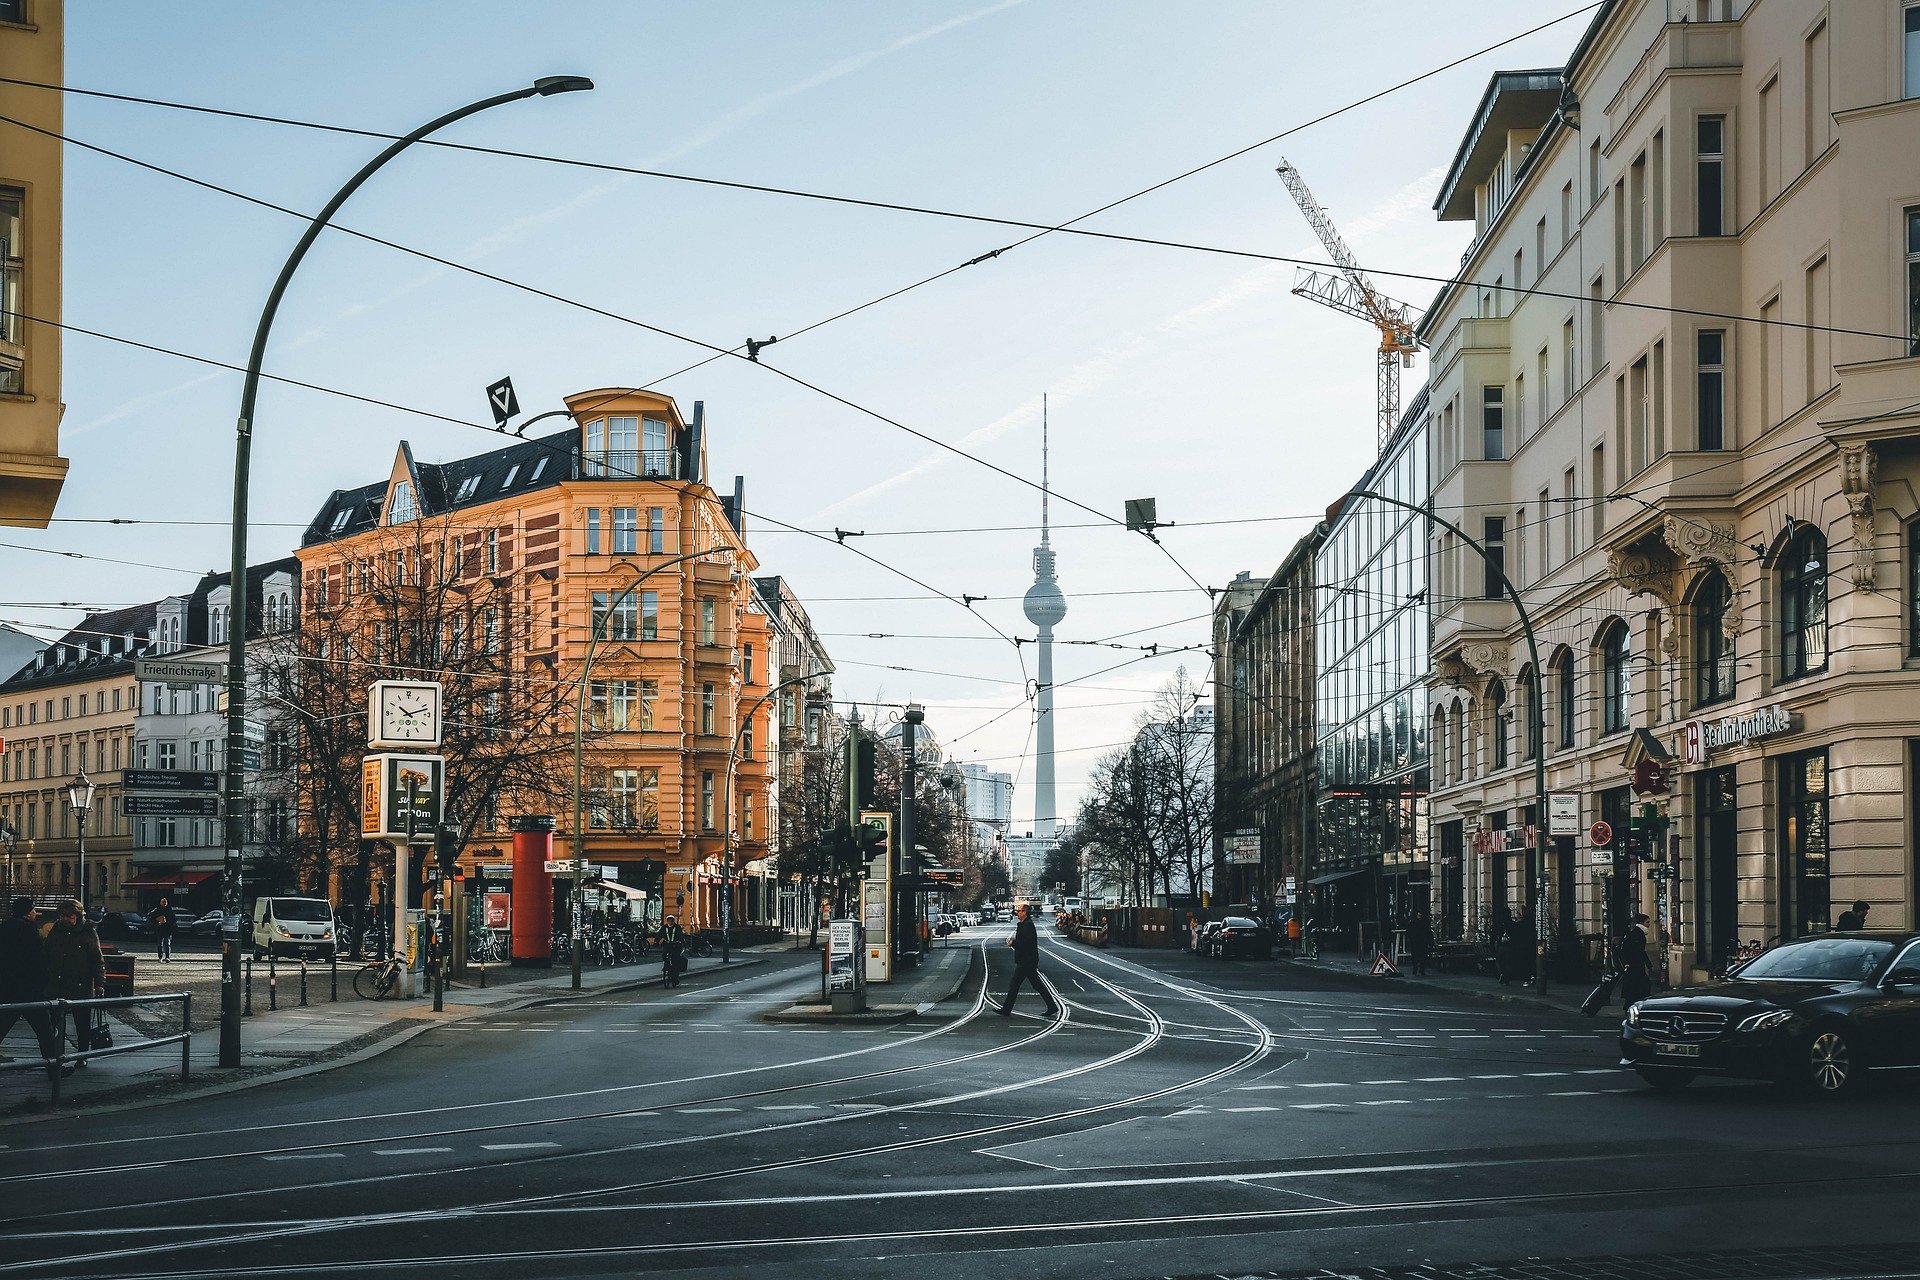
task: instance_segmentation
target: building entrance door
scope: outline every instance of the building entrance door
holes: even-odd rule
[[[1738,942],[1737,801],[1734,768],[1728,767],[1697,774],[1695,781],[1695,885],[1697,905],[1694,942],[1698,964],[1715,969],[1729,958]]]

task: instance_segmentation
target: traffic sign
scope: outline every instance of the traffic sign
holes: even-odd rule
[[[1611,844],[1613,837],[1613,830],[1609,822],[1603,821],[1595,821],[1589,829],[1590,842],[1597,847],[1605,847]]]
[[[486,388],[489,406],[497,426],[504,427],[505,423],[521,411],[510,376],[504,377]]]
[[[122,816],[163,816],[218,817],[218,797],[209,795],[122,795]]]
[[[223,662],[182,661],[152,658],[137,658],[134,665],[136,680],[177,685],[204,685],[224,683],[227,677],[227,664]]]
[[[558,875],[572,875],[576,869],[583,875],[591,873],[591,866],[583,859],[578,861],[570,859],[559,860],[549,859],[544,864],[547,873]]]
[[[123,786],[126,791],[175,794],[192,793],[217,793],[219,789],[219,774],[211,771],[180,771],[137,769],[126,769],[123,774]]]
[[[259,749],[241,746],[234,748],[234,754],[237,762],[244,771],[259,772],[264,766],[262,753]]]
[[[1380,977],[1397,977],[1401,976],[1397,968],[1388,958],[1385,953],[1376,953],[1376,958],[1370,969],[1369,976]]]

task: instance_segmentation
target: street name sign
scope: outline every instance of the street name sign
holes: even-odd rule
[[[122,795],[122,816],[157,816],[218,817],[218,798],[210,795]]]
[[[207,771],[179,771],[136,769],[126,769],[123,774],[123,786],[126,791],[173,794],[196,793],[217,793],[220,789],[219,773]]]
[[[188,686],[224,683],[227,677],[227,664],[220,662],[183,661],[151,658],[137,658],[134,663],[136,680]]]

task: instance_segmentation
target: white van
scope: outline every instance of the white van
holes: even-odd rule
[[[335,953],[336,923],[330,903],[323,899],[292,897],[263,897],[255,901],[252,918],[252,941],[256,958],[264,958],[268,955],[326,959]]]

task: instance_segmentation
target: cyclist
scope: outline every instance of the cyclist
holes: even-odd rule
[[[685,935],[673,914],[665,917],[659,936],[665,958],[663,970],[668,987],[677,986],[685,966]]]

